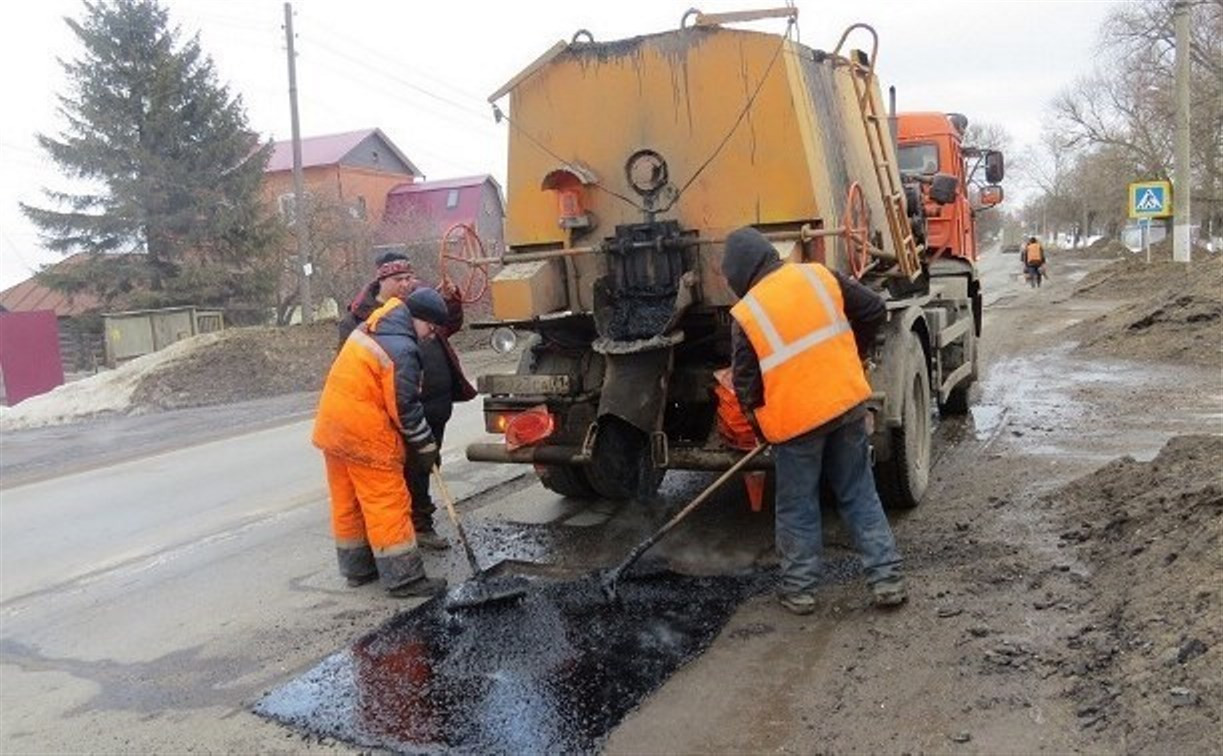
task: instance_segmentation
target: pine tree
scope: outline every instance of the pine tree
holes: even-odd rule
[[[58,98],[67,127],[58,138],[40,134],[39,143],[68,176],[89,181],[99,191],[74,193],[43,192],[54,207],[21,206],[25,214],[39,227],[49,248],[65,253],[86,252],[87,261],[46,277],[48,284],[63,289],[92,289],[109,302],[125,292],[138,294],[120,300],[145,306],[188,303],[230,305],[234,287],[241,287],[240,299],[267,299],[276,273],[271,248],[277,227],[262,210],[259,189],[271,146],[249,129],[242,101],[217,80],[211,60],[202,53],[197,36],[180,45],[178,29],[170,27],[167,11],[154,0],[86,0],[84,20],[65,19],[85,49],[79,59],[61,62],[70,79],[70,91]]]

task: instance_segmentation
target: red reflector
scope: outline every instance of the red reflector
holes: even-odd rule
[[[535,444],[545,439],[555,431],[555,419],[547,410],[546,405],[541,404],[518,414],[509,419],[505,432],[506,440],[506,448],[511,451],[518,448]]]

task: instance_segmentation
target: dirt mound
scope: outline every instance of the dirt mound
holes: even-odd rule
[[[1085,563],[1085,623],[1066,639],[1062,673],[1073,677],[1069,691],[1083,726],[1096,727],[1110,739],[1120,738],[1127,752],[1191,753],[1217,750],[1223,707],[1223,590],[1223,477],[1217,463],[1223,456],[1223,436],[1184,436],[1171,439],[1152,462],[1143,463],[1126,456],[1046,497],[1045,504],[1056,509],[1068,527],[1059,537]]]
[[[132,405],[138,409],[165,409],[222,404],[295,392],[319,390],[336,353],[336,325],[332,322],[321,322],[306,326],[237,328],[227,330],[215,342],[143,375],[132,395]]]
[[[1055,260],[1059,258],[1092,259],[1104,259],[1127,258],[1134,254],[1118,240],[1102,238],[1090,244],[1075,248],[1059,248],[1050,252],[1051,259]]]
[[[1076,296],[1135,300],[1107,314],[1079,324],[1070,331],[1080,341],[1079,350],[1087,354],[1166,361],[1171,360],[1210,366],[1223,364],[1219,324],[1223,321],[1223,257],[1200,258],[1188,265],[1172,262],[1170,256],[1147,263],[1144,258],[1130,257],[1089,274],[1074,291]]]

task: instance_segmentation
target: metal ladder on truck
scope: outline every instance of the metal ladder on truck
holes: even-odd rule
[[[836,57],[849,34],[856,28],[863,28],[873,36],[874,43],[869,57],[865,63],[857,59],[857,54],[846,59],[851,69],[850,77],[855,91],[855,97],[861,114],[879,193],[883,197],[888,228],[896,254],[897,264],[902,274],[911,280],[920,272],[921,266],[915,239],[906,214],[903,190],[899,182],[898,173],[886,158],[888,154],[886,145],[891,141],[884,131],[884,119],[878,111],[872,88],[875,77],[873,68],[878,46],[877,34],[870,25],[858,23],[846,29],[832,54]]]

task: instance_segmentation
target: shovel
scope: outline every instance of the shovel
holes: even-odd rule
[[[604,574],[600,584],[603,592],[609,601],[615,601],[617,597],[617,584],[624,572],[673,528],[706,500],[728,480],[768,447],[767,443],[758,443],[752,450],[748,452],[652,535],[637,545],[621,563]]]
[[[443,498],[450,519],[456,529],[472,573],[471,579],[451,591],[446,600],[445,607],[448,611],[478,607],[484,605],[518,599],[526,594],[527,580],[519,576],[489,577],[480,567],[459,517],[449,490],[440,473],[440,469],[435,465],[431,472]]]

